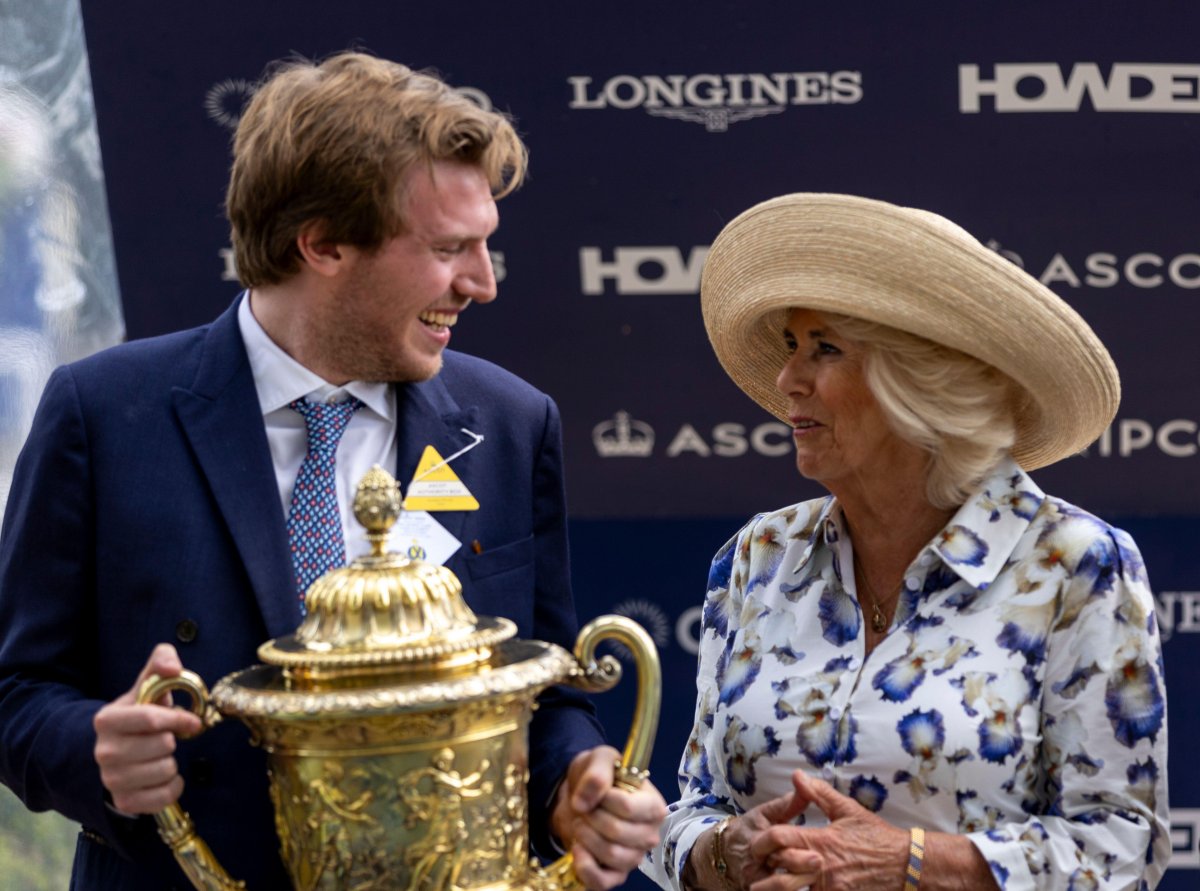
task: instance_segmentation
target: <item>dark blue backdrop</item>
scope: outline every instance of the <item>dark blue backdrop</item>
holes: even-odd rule
[[[724,378],[707,345],[695,297],[704,250],[725,221],[759,199],[797,190],[852,192],[931,209],[955,220],[1054,288],[1092,323],[1120,367],[1126,392],[1114,427],[1086,454],[1035,474],[1042,487],[1126,527],[1144,549],[1165,630],[1172,748],[1170,772],[1177,864],[1161,886],[1168,891],[1194,887],[1200,866],[1200,779],[1187,754],[1200,726],[1190,693],[1200,685],[1200,575],[1191,556],[1200,531],[1200,352],[1196,349],[1200,190],[1195,172],[1200,130],[1200,6],[1193,2],[881,3],[734,2],[554,4],[317,2],[168,4],[135,1],[83,4],[127,329],[132,338],[207,322],[235,296],[221,207],[232,122],[267,61],[296,52],[312,57],[357,45],[417,67],[431,66],[487,104],[513,112],[532,152],[531,181],[502,205],[502,226],[494,240],[502,300],[465,314],[454,345],[499,362],[553,394],[564,412],[577,595],[584,618],[617,609],[643,621],[661,642],[666,695],[653,775],[670,799],[678,754],[692,721],[695,619],[710,554],[751,514],[819,493],[795,474],[786,433]],[[627,727],[630,697],[619,691],[599,699],[615,737]]]

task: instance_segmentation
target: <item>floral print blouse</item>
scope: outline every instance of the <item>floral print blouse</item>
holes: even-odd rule
[[[663,888],[679,890],[681,869],[695,840],[712,822],[791,791],[790,772],[802,767],[897,826],[966,834],[982,853],[1001,889],[1146,889],[1157,885],[1169,857],[1164,677],[1154,606],[1140,554],[1129,536],[1068,503],[1046,496],[1017,465],[1005,459],[909,566],[889,633],[865,659],[864,615],[855,594],[851,546],[839,506],[830,496],[755,517],[713,560],[702,621],[695,724],[680,766],[681,799],[671,807],[659,845],[641,867]],[[814,806],[798,819],[811,826],[828,822]]]

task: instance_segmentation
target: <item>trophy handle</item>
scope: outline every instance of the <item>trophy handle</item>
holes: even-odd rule
[[[244,891],[245,883],[231,878],[196,832],[190,817],[178,804],[172,804],[154,814],[160,837],[171,849],[178,863],[198,891]],[[222,718],[212,705],[207,687],[198,675],[184,669],[178,677],[165,678],[154,675],[149,676],[138,690],[137,704],[153,703],[165,694],[175,691],[187,693],[190,698],[190,710],[202,720],[202,733],[216,724]]]
[[[648,764],[658,725],[661,697],[661,670],[656,646],[646,631],[637,623],[623,616],[608,615],[596,618],[582,629],[577,640],[574,653],[578,666],[567,680],[572,685],[590,692],[602,692],[610,689],[621,679],[622,669],[616,658],[608,654],[597,661],[594,654],[597,644],[604,640],[613,640],[627,648],[633,656],[638,673],[637,699],[629,735],[621,758],[616,765],[614,786],[635,792],[649,776]],[[538,886],[544,891],[573,891],[583,887],[574,871],[573,856],[568,853],[540,871]]]

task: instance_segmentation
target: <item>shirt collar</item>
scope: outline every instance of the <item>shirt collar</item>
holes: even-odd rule
[[[1007,562],[1045,500],[1045,495],[1033,481],[1010,457],[1005,457],[969,497],[928,547],[940,557],[946,566],[975,588],[982,590],[992,583]]]
[[[809,534],[792,573],[799,573],[805,568],[813,554],[818,540],[822,541],[825,546],[836,549],[836,543],[843,535],[844,528],[839,505],[834,497],[827,495],[819,511],[809,527]]]
[[[262,412],[265,416],[303,397],[315,402],[342,401],[347,395],[357,397],[367,408],[388,421],[396,420],[396,401],[393,389],[388,383],[352,381],[340,387],[331,384],[295,360],[270,338],[251,311],[250,291],[245,291],[242,296],[238,311],[238,324],[246,349]]]
[[[1010,457],[1005,457],[993,470],[936,536],[923,549],[916,559],[924,565],[923,555],[931,552],[962,579],[981,591],[992,583],[1006,563],[1046,498],[1044,493]],[[793,571],[798,574],[808,563],[819,540],[836,555],[845,536],[844,517],[836,498],[827,497]]]

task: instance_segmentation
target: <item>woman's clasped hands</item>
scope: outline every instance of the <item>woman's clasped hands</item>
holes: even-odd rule
[[[743,891],[796,891],[806,888],[834,891],[895,889],[901,880],[908,860],[909,833],[885,821],[827,783],[797,770],[792,774],[793,791],[754,808],[731,823],[723,835],[723,848],[732,884]],[[813,804],[829,819],[828,825],[817,827],[797,826],[791,821]]]

